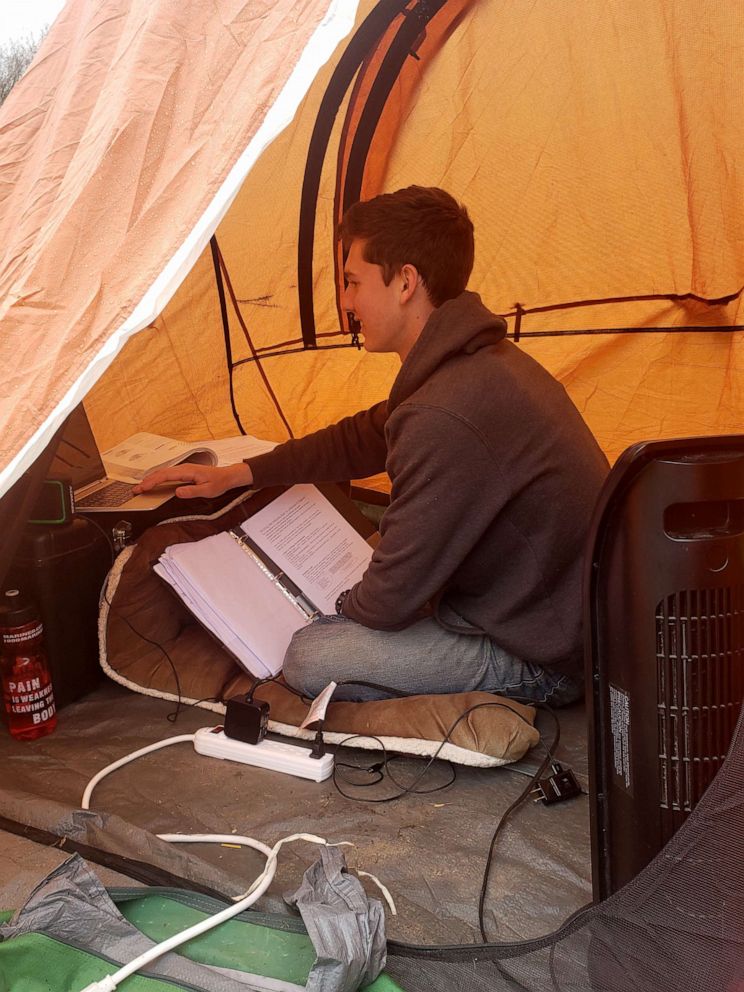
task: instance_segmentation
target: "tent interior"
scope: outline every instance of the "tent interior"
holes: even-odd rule
[[[612,463],[634,441],[738,433],[744,402],[741,369],[744,201],[739,159],[744,142],[740,78],[744,55],[743,12],[719,0],[694,5],[662,0],[519,4],[502,0],[295,0],[200,2],[196,0],[68,0],[27,74],[0,111],[0,343],[8,387],[0,401],[2,565],[10,568],[59,427],[82,400],[101,451],[141,430],[191,441],[248,434],[278,442],[305,434],[385,398],[397,371],[395,357],[360,350],[340,301],[344,271],[336,224],[349,203],[412,184],[445,187],[467,206],[477,232],[475,267],[469,286],[508,321],[509,335],[562,382]],[[386,916],[388,936],[415,944],[465,944],[478,942],[478,899],[493,829],[543,758],[540,749],[504,768],[460,767],[451,786],[377,805],[360,800],[388,796],[386,782],[344,797],[332,787],[203,758],[184,745],[124,767],[99,787],[93,807],[102,814],[87,842],[120,858],[98,868],[107,884],[137,884],[119,870],[140,860],[227,897],[246,890],[261,860],[251,852],[221,848],[174,854],[153,835],[168,830],[251,834],[269,843],[300,830],[351,843],[349,864],[378,875],[393,893],[399,914]],[[84,785],[103,765],[150,742],[218,722],[202,708],[176,705],[107,682],[61,710],[54,734],[29,744],[1,735],[0,826],[30,824],[23,837],[3,832],[0,848],[0,907],[11,908],[66,854],[41,842],[94,828],[76,818]],[[592,898],[588,796],[552,807],[529,803],[512,818],[496,845],[483,917],[490,940],[520,940],[548,934]],[[558,757],[588,789],[585,709],[579,704],[561,711]],[[295,887],[316,852],[292,847],[260,908],[286,912],[281,894]],[[407,755],[393,764],[403,786],[417,779],[423,761]],[[433,762],[421,788],[444,786],[452,774],[445,762]],[[356,481],[368,508],[387,487],[381,477]],[[369,753],[351,749],[348,761],[369,766]],[[552,722],[537,714],[543,740],[552,739]]]

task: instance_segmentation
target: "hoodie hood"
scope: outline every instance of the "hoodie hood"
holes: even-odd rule
[[[392,387],[388,403],[388,413],[410,396],[431,376],[434,371],[453,357],[461,353],[472,354],[483,348],[495,345],[505,338],[507,327],[506,320],[490,312],[484,305],[477,293],[466,291],[457,297],[447,301],[432,312],[419,337],[403,363]]]

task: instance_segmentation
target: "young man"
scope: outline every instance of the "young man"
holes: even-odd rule
[[[442,189],[411,187],[355,204],[344,217],[341,233],[347,251],[345,306],[360,321],[366,351],[398,353],[402,364],[387,400],[302,439],[289,441],[244,464],[221,468],[181,466],[152,474],[137,488],[143,492],[162,481],[181,481],[177,496],[214,496],[236,486],[259,486],[363,478],[386,469],[392,482],[391,499],[380,528],[380,541],[363,579],[339,599],[336,616],[323,616],[296,634],[285,657],[285,678],[311,696],[331,681],[362,680],[417,694],[483,689],[562,706],[582,694],[581,589],[582,561],[588,524],[607,469],[607,461],[564,389],[536,362],[506,338],[506,321],[488,312],[476,294],[465,291],[474,258],[473,228],[466,210]],[[385,693],[349,685],[338,691],[339,698],[374,698]]]

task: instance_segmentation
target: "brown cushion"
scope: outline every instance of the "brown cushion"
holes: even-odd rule
[[[275,496],[276,490],[265,490],[231,507],[217,518],[179,519],[146,530],[135,546],[121,553],[110,575],[101,608],[101,663],[108,676],[136,691],[200,704],[222,713],[224,700],[248,690],[253,681],[216,639],[196,621],[170,587],[151,570],[167,545],[200,539],[235,525]],[[482,691],[444,695],[428,695],[361,703],[335,702],[329,705],[324,725],[328,741],[339,742],[352,735],[373,735],[384,740],[389,749],[431,755],[451,729],[450,745],[443,749],[441,756],[461,763],[489,765],[518,760],[540,739],[534,725],[535,709]],[[313,733],[296,729],[308,712],[308,704],[277,683],[259,687],[255,696],[270,701],[270,730],[311,739]],[[349,742],[353,746],[380,746],[374,742],[357,738]],[[492,704],[475,710],[457,722],[466,709],[481,703]]]

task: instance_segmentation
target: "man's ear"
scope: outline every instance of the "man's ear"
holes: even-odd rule
[[[405,302],[412,297],[419,286],[423,287],[422,279],[416,267],[411,264],[407,263],[402,266],[400,271],[401,285],[401,302]]]

